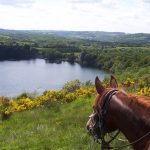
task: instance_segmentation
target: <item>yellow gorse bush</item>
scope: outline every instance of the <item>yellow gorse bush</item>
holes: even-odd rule
[[[131,78],[127,78],[123,83],[123,85],[129,87],[135,84],[135,83]]]
[[[73,82],[67,83],[63,88],[61,91],[52,90],[43,92],[43,95],[38,96],[34,98],[24,97],[16,98],[18,99],[9,100],[5,97],[0,97],[0,111],[2,118],[8,118],[12,113],[21,111],[28,110],[38,107],[43,106],[51,106],[53,102],[54,104],[55,102],[66,103],[71,102],[73,101],[80,97],[80,96],[89,97],[96,94],[96,91],[94,86],[92,87],[91,85],[90,87],[86,86],[80,86],[80,82],[77,80],[76,80]],[[150,96],[150,89],[149,87],[145,87],[141,89],[140,90],[137,94],[142,95]],[[135,84],[129,77],[123,84],[127,86],[130,86]]]
[[[143,87],[145,88],[141,88],[139,92],[136,93],[139,95],[141,95],[150,96],[150,87]]]
[[[53,90],[44,92],[43,95],[37,96],[38,97],[31,99],[33,98],[24,98],[9,100],[5,99],[1,100],[0,98],[0,111],[4,116],[8,116],[15,112],[16,112],[33,109],[34,108],[39,107],[43,105],[50,105],[54,102],[60,102],[62,103],[71,102],[75,100],[79,97],[81,96],[85,96],[89,97],[96,93],[94,87],[80,87],[80,88],[75,90],[72,92],[67,92],[63,90],[59,91]]]
[[[87,96],[91,96],[91,95],[96,93],[96,91],[94,87],[90,87],[86,88],[87,87],[81,87],[80,89],[76,90],[76,92],[78,95]]]

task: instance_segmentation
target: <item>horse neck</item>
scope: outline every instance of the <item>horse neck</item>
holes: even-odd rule
[[[150,107],[147,106],[143,103],[132,97],[127,96],[127,95],[122,92],[120,92],[118,93],[112,97],[112,102],[111,100],[110,106],[111,116],[116,126],[120,129],[130,142],[132,142],[138,139],[150,131],[150,119],[149,121],[150,115]],[[139,142],[132,146],[137,150],[144,150],[144,147],[147,143],[150,138],[150,135],[149,138],[145,138],[141,141],[143,142]],[[150,140],[149,141],[150,143]]]

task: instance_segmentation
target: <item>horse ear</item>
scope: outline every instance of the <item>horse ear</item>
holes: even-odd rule
[[[118,88],[118,84],[114,76],[112,74],[111,76],[110,83],[110,87],[114,88]]]
[[[105,88],[102,84],[98,77],[96,77],[95,80],[95,85],[97,92],[97,93],[102,94],[104,92]]]

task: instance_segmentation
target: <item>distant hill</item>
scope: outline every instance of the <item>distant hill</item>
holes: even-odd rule
[[[110,42],[121,43],[138,44],[146,44],[150,45],[150,34],[144,33],[140,33],[132,34],[121,32],[113,32],[95,31],[64,31],[46,30],[12,30],[0,29],[0,38],[9,38],[13,39],[13,38],[17,39],[23,38],[23,39],[27,38],[29,39],[33,37],[38,35],[39,36],[41,35],[42,37],[46,36],[47,37],[55,36],[57,37],[72,38],[86,40],[90,40],[104,42]]]

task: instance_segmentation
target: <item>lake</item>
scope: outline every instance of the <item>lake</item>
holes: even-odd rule
[[[11,97],[16,96],[24,92],[36,92],[41,93],[46,90],[55,89],[60,90],[65,83],[72,80],[78,79],[83,82],[83,81],[87,81],[90,80],[93,82],[96,76],[99,76],[101,80],[103,80],[105,75],[107,75],[108,74],[104,71],[98,69],[85,67],[81,67],[78,63],[71,64],[67,62],[63,62],[59,64],[55,63],[48,63],[43,59],[34,59],[36,60],[31,60],[11,61],[0,61],[0,95],[7,96]]]

